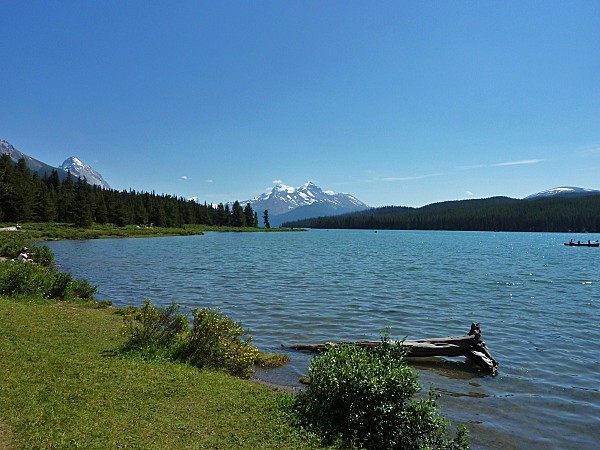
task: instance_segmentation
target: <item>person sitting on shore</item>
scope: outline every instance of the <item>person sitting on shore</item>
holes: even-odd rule
[[[23,248],[18,256],[18,260],[20,261],[27,262],[32,262],[33,260],[31,257],[31,253],[27,247],[23,247]]]

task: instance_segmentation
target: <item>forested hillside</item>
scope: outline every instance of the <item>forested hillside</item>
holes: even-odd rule
[[[89,226],[94,222],[102,224],[113,223],[119,226],[134,224],[151,224],[161,227],[179,227],[185,224],[199,224],[244,227],[253,227],[258,223],[256,214],[248,203],[244,208],[238,201],[232,206],[220,204],[215,207],[208,205],[169,195],[130,191],[119,191],[91,186],[84,180],[69,176],[61,181],[56,170],[42,177],[28,169],[23,158],[15,164],[6,153],[0,157],[0,222],[56,222],[73,223],[79,226]]]
[[[523,231],[558,232],[600,232],[600,194],[575,198],[544,198],[529,200],[522,200],[500,197],[485,199],[443,202],[429,205],[420,208],[402,207],[389,207],[375,208],[362,212],[333,217],[323,217],[285,223],[283,226],[318,228],[424,230]]]

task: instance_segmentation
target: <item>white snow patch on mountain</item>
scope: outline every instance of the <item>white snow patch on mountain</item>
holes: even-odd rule
[[[73,155],[72,157],[68,158],[61,164],[60,168],[70,171],[74,177],[80,177],[86,180],[89,185],[96,185],[106,189],[110,189],[110,187],[99,172],[84,163]]]
[[[525,197],[525,199],[530,199],[546,197],[562,197],[567,196],[569,197],[600,194],[600,191],[592,189],[568,186],[564,186],[562,187],[558,187],[539,192]]]
[[[239,203],[244,205],[249,203],[261,218],[264,211],[268,209],[271,224],[277,226],[279,222],[277,217],[285,214],[287,219],[292,211],[301,211],[298,216],[325,215],[333,215],[367,209],[368,206],[349,194],[337,194],[332,191],[324,191],[318,186],[312,182],[308,182],[299,187],[288,186],[282,183],[277,183],[274,187],[257,197]]]

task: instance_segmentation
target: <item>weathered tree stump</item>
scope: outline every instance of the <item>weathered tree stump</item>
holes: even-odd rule
[[[472,323],[468,335],[451,337],[414,340],[409,340],[399,341],[407,350],[406,357],[425,357],[444,356],[449,357],[464,356],[487,371],[493,376],[497,375],[498,362],[492,357],[481,337],[481,332],[479,327],[479,323]],[[364,348],[372,348],[381,345],[381,341],[359,341],[357,342],[341,342],[337,343],[331,342],[316,344],[283,345],[281,347],[300,351],[315,352],[321,352],[332,346],[340,344],[349,344]]]

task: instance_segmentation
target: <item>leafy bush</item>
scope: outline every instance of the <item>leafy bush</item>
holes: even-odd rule
[[[40,297],[44,297],[48,291],[50,279],[48,275],[48,270],[35,264],[25,263],[15,261],[11,262],[5,262],[0,264],[0,294],[9,295],[30,295]]]
[[[72,280],[72,276],[67,273],[55,272],[50,280],[49,287],[46,297],[52,299],[62,299],[64,300],[67,296]]]
[[[35,262],[44,266],[49,267],[54,265],[54,254],[47,245],[40,246],[42,247],[34,246],[31,248],[32,258]]]
[[[26,295],[40,298],[63,300],[93,300],[92,295],[96,288],[84,280],[73,280],[70,274],[58,272],[54,267],[47,267],[34,263],[28,263],[17,261],[0,262],[0,294],[9,295]]]
[[[7,232],[3,232],[1,236],[0,243],[0,255],[5,256],[9,258],[16,258],[20,251],[23,246],[26,245],[26,241],[21,236],[16,233]]]
[[[88,280],[84,279],[74,279],[71,284],[71,292],[74,297],[82,299],[93,299],[93,296],[97,290],[97,286],[91,284]]]
[[[247,336],[248,331],[243,329],[241,323],[236,322],[224,315],[217,309],[202,308],[193,311],[193,325],[186,343],[180,350],[178,357],[197,367],[214,367],[223,368],[235,376],[248,377],[252,372],[252,367],[259,353],[257,348],[251,345],[251,337]]]
[[[124,334],[128,339],[122,349],[124,353],[133,352],[145,358],[166,358],[188,363],[199,368],[207,367],[224,369],[233,375],[247,378],[252,372],[252,367],[259,354],[258,349],[250,344],[251,339],[241,325],[224,315],[219,310],[206,308],[193,310],[194,321],[190,330],[187,317],[178,313],[179,308],[176,304],[165,308],[155,307],[148,298],[140,309],[122,309],[118,312],[124,316]]]
[[[401,345],[390,343],[388,338],[383,338],[381,346],[369,350],[350,345],[339,345],[331,348],[321,356],[313,359],[309,371],[311,382],[307,389],[296,396],[294,403],[295,415],[300,424],[323,437],[326,444],[340,441],[345,446],[357,446],[369,449],[459,449],[468,448],[467,429],[459,425],[455,439],[448,439],[447,421],[438,416],[438,408],[432,391],[426,399],[411,400],[421,389],[417,376],[404,360],[404,351]]]
[[[164,308],[153,306],[150,300],[146,299],[143,305],[139,310],[135,310],[124,317],[124,333],[128,338],[123,350],[126,352],[135,351],[149,357],[163,356],[168,358],[172,356],[174,345],[179,335],[188,330],[188,320],[186,316],[178,313],[179,306],[174,304]]]

